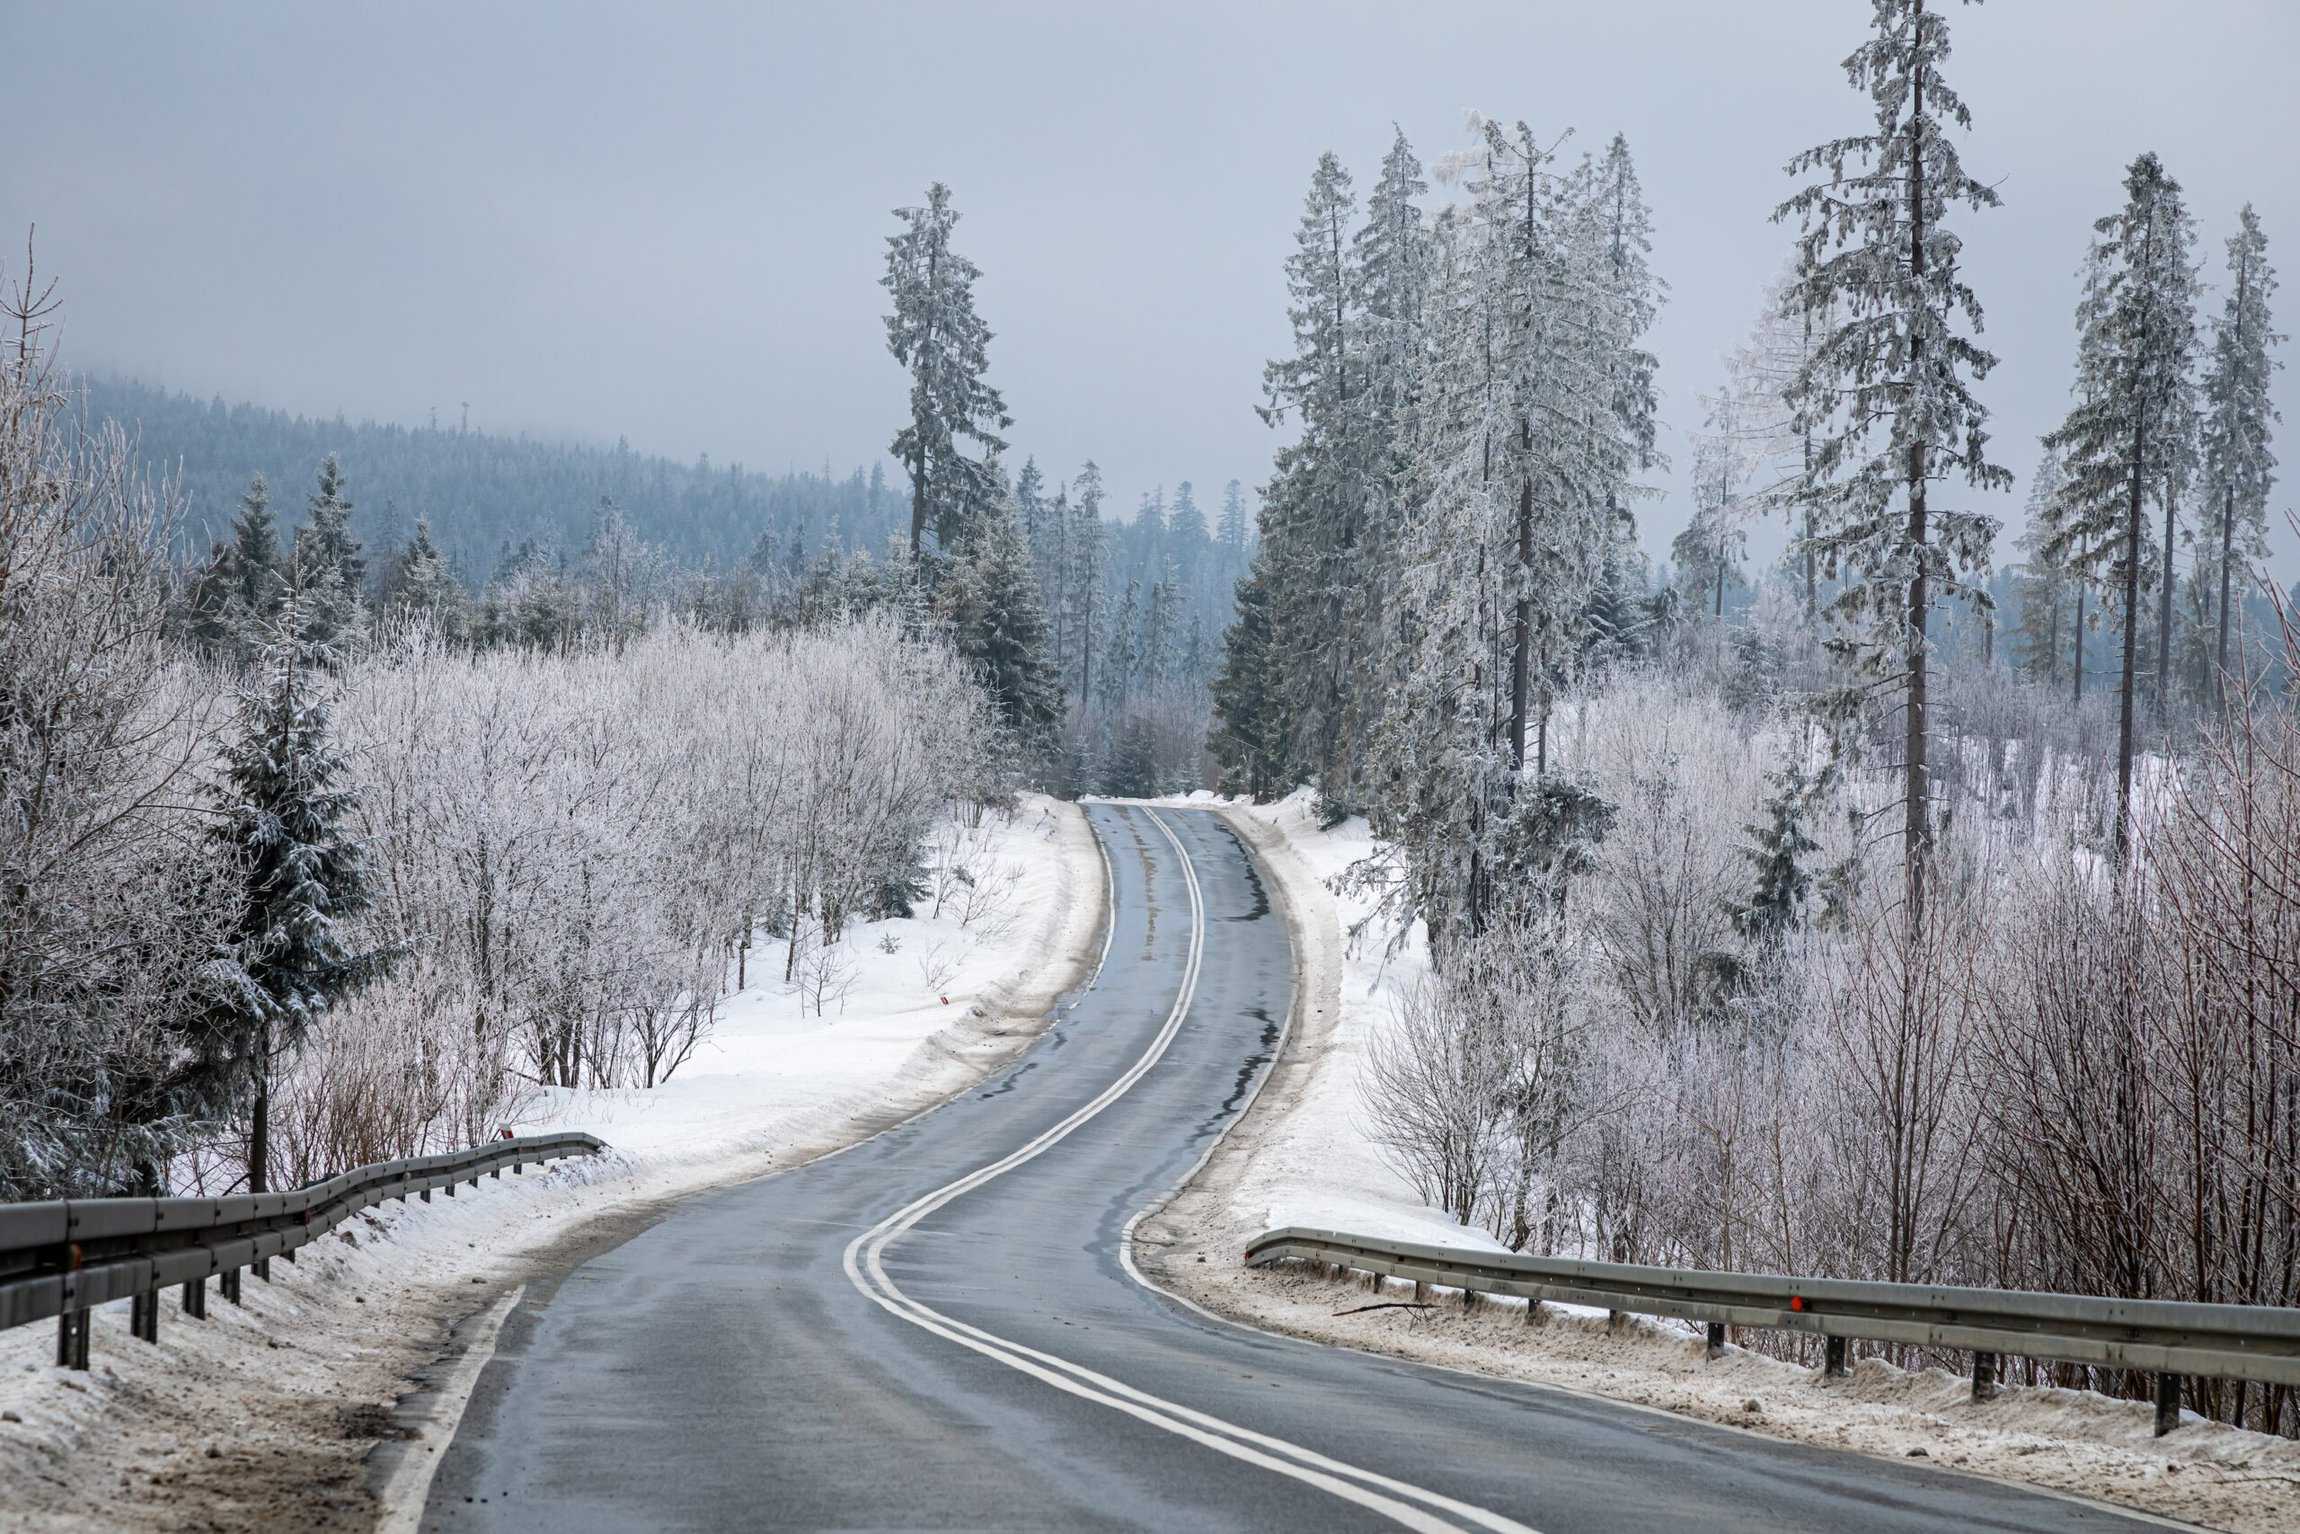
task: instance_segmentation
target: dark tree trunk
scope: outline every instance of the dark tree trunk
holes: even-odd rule
[[[2085,647],[2085,621],[2088,592],[2080,583],[2078,590],[2078,602],[2075,617],[2072,657],[2073,685],[2073,702],[2080,706],[2083,696]]]
[[[2167,717],[2171,642],[2174,614],[2173,594],[2174,578],[2173,554],[2177,500],[2175,493],[2176,478],[2168,472],[2165,484],[2165,519],[2160,578],[2158,669],[2155,681],[2154,706],[2158,722],[2161,726]]]
[[[2146,420],[2144,411],[2135,417],[2126,532],[2126,565],[2124,587],[2124,636],[2120,692],[2118,800],[2114,844],[2117,862],[2121,865],[2129,850],[2135,739],[2134,720],[2138,642],[2137,620],[2144,489],[2142,466],[2146,437]]]
[[[271,1047],[270,1029],[268,1021],[258,1027],[255,1054],[255,1077],[248,1156],[248,1186],[251,1194],[269,1191],[269,1120]]]
[[[1908,691],[1905,725],[1904,852],[1911,940],[1923,927],[1930,840],[1928,757],[1928,661],[1929,573],[1923,560],[1928,541],[1926,444],[1920,440],[1909,445],[1909,506],[1905,537],[1919,559],[1908,589],[1905,642],[1907,651]],[[1908,183],[1911,275],[1920,287],[1926,274],[1924,164],[1921,139],[1924,108],[1921,72],[1911,80],[1911,147]],[[1910,367],[1911,384],[1923,362],[1920,342],[1912,344]],[[1922,27],[1920,0],[1918,26]]]
[[[2214,684],[2214,695],[2219,711],[2225,714],[2233,567],[2235,562],[2233,547],[2234,488],[2231,484],[2224,493],[2218,622]]]

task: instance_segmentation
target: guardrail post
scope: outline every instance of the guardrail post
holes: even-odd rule
[[[186,1315],[196,1319],[204,1319],[206,1315],[206,1294],[204,1277],[185,1281],[182,1287],[182,1307]]]
[[[58,1317],[58,1342],[56,1362],[58,1367],[81,1371],[89,1369],[89,1350],[92,1310],[62,1311]]]
[[[1726,1345],[1726,1328],[1724,1323],[1712,1321],[1706,1324],[1706,1356],[1713,1360],[1722,1356]]]
[[[159,1292],[155,1287],[138,1292],[131,1297],[131,1334],[139,1340],[156,1345],[158,1341]]]
[[[1991,1351],[1977,1350],[1974,1355],[1972,1397],[1974,1402],[1985,1402],[1995,1399],[1997,1394],[1999,1363],[1998,1355]]]
[[[244,1304],[242,1293],[241,1268],[233,1267],[224,1271],[219,1277],[219,1289],[226,1301],[236,1306]]]
[[[2164,1437],[2178,1427],[2181,1409],[2180,1402],[2183,1380],[2180,1374],[2167,1372],[2158,1374],[2156,1391],[2154,1437]]]
[[[1847,1360],[1847,1339],[1842,1336],[1832,1334],[1825,1337],[1824,1378],[1843,1378],[1849,1375]]]
[[[252,1270],[258,1278],[267,1283],[271,1282],[270,1258],[257,1259],[252,1265]]]
[[[1426,1303],[1427,1286],[1424,1280],[1416,1279],[1413,1283],[1413,1295],[1414,1303],[1419,1304]]]

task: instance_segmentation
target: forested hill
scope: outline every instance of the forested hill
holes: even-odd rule
[[[790,473],[770,476],[708,461],[684,464],[640,452],[462,430],[310,418],[250,405],[200,399],[117,378],[82,378],[91,419],[116,418],[138,439],[143,462],[157,472],[181,473],[191,510],[184,552],[195,553],[227,532],[252,474],[265,474],[284,522],[297,523],[323,456],[338,454],[348,480],[354,533],[370,550],[401,547],[419,516],[429,517],[432,537],[472,584],[486,580],[506,543],[580,550],[590,536],[601,498],[611,496],[636,534],[684,565],[748,557],[764,534],[786,553],[795,534],[804,558],[832,543],[875,550],[907,515],[907,502],[875,474]]]

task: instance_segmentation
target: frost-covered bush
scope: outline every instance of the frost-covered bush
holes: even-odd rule
[[[40,333],[46,311],[28,286],[9,304],[18,330],[0,367],[0,1201],[148,1189],[214,1110],[206,1086],[184,1070],[198,1044],[189,1031],[207,993],[208,966],[228,922],[228,864],[199,830],[195,787],[226,711],[211,681],[173,651],[166,632],[170,574],[165,555],[182,507],[172,487],[144,478],[119,427],[86,428],[46,369]]]
[[[416,633],[350,677],[341,723],[362,783],[361,813],[377,881],[373,941],[423,958],[427,999],[419,1008],[397,993],[349,1008],[340,1023],[348,1058],[364,1047],[362,1029],[402,1033],[410,1055],[429,1059],[428,1017],[448,1015],[475,1044],[446,1063],[458,1087],[483,1089],[427,1116],[419,1133],[455,1138],[508,1112],[520,1086],[648,1087],[670,1076],[709,1032],[724,988],[745,979],[756,934],[779,931],[783,977],[825,1000],[847,923],[882,914],[891,889],[911,889],[938,816],[999,789],[980,778],[994,726],[982,694],[947,648],[906,636],[891,614],[806,629],[728,637],[671,624],[615,644],[561,653],[460,649]],[[406,1078],[411,1102],[435,1090],[420,1072]]]

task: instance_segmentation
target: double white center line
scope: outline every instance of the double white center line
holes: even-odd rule
[[[1100,1404],[1231,1457],[1308,1484],[1376,1512],[1408,1528],[1433,1534],[1478,1527],[1499,1534],[1537,1534],[1518,1522],[1157,1397],[1065,1359],[1006,1340],[945,1315],[905,1295],[886,1274],[882,1260],[887,1247],[926,1216],[973,1189],[1042,1154],[1123,1097],[1165,1054],[1188,1012],[1198,979],[1205,935],[1204,906],[1195,870],[1179,839],[1156,810],[1142,810],[1174,849],[1188,891],[1190,924],[1188,952],[1181,985],[1171,1012],[1143,1055],[1091,1101],[1015,1151],[915,1200],[858,1236],[844,1251],[844,1268],[851,1282],[874,1302],[902,1319],[1070,1394]]]

